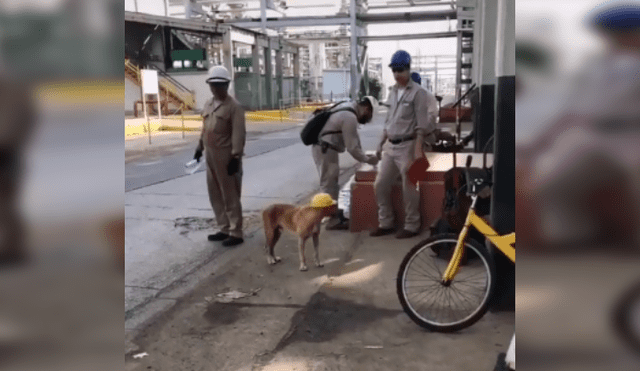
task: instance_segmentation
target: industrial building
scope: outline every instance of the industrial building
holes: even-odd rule
[[[368,94],[370,77],[382,84],[383,60],[368,57],[367,41],[443,38],[457,38],[461,46],[458,55],[436,56],[414,55],[414,69],[423,75],[423,86],[442,95],[461,96],[471,84],[469,48],[473,51],[472,42],[473,19],[477,13],[474,1],[465,4],[443,1],[328,0],[321,4],[289,1],[153,0],[129,0],[125,2],[126,64],[126,90],[125,113],[133,113],[141,100],[139,68],[153,68],[159,72],[163,105],[169,112],[181,108],[198,111],[209,96],[208,87],[201,83],[208,67],[217,64],[225,65],[233,74],[232,92],[248,110],[278,109],[309,101],[316,102],[352,98]],[[394,35],[367,35],[367,25],[433,21],[458,20],[457,27],[449,27],[448,32]],[[318,10],[329,8],[336,12],[331,16],[315,16]],[[286,16],[293,9],[300,10],[305,16]],[[379,98],[384,99],[388,86],[382,88]],[[155,4],[151,15],[149,4]]]

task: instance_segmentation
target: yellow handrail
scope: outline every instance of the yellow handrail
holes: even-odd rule
[[[188,108],[193,108],[195,105],[195,100],[192,93],[185,93],[176,88],[174,84],[169,81],[165,79],[159,79],[159,83],[160,87],[164,90],[166,94],[170,94],[182,102]],[[134,64],[128,59],[125,59],[125,67],[136,76],[138,82],[141,82],[141,75],[140,68]]]

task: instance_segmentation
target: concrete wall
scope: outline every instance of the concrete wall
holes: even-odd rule
[[[195,93],[196,109],[198,111],[202,110],[206,101],[212,97],[212,94],[208,85],[205,81],[208,73],[204,71],[202,72],[176,73],[169,73],[170,76]],[[233,85],[230,86],[230,91],[233,96]]]
[[[134,102],[141,99],[141,87],[137,85],[129,79],[125,77],[125,92],[124,111],[127,116],[133,114],[134,106]]]

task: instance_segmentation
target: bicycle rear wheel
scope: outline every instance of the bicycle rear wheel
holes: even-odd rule
[[[454,234],[443,234],[430,237],[415,246],[408,252],[400,266],[397,278],[397,294],[404,310],[415,323],[430,330],[440,332],[453,332],[470,326],[479,320],[487,311],[489,300],[495,288],[496,277],[494,264],[486,248],[474,240],[468,239],[465,243],[466,264],[462,265],[453,281],[448,285],[443,285],[441,279],[449,261],[449,256],[456,244],[458,236]],[[444,257],[438,257],[445,252]]]

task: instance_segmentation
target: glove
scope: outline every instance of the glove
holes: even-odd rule
[[[378,161],[379,161],[377,155],[368,155],[367,158],[368,156],[366,163],[373,166],[377,165]]]
[[[236,157],[233,157],[230,161],[227,167],[227,172],[229,176],[231,176],[235,174],[239,171],[240,165],[240,159]]]
[[[200,162],[200,158],[201,158],[203,154],[202,150],[198,149],[197,148],[194,155],[194,159],[198,161],[199,162]]]

